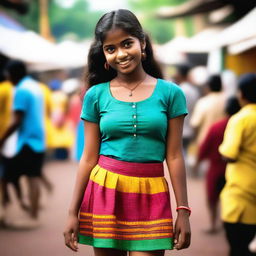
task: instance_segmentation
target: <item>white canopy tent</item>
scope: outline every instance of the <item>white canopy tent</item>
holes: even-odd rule
[[[13,30],[0,26],[0,52],[5,55],[11,58],[19,59],[27,63],[30,70],[37,71],[42,71],[54,69],[83,67],[86,63],[89,46],[89,42],[81,43],[77,43],[69,41],[64,42],[59,44],[55,44],[46,40],[34,32],[30,31],[17,31]]]
[[[230,54],[236,54],[249,49],[256,46],[255,42],[256,40],[256,31],[255,27],[256,21],[256,8],[252,10],[245,16],[241,19],[218,34],[218,35],[214,43],[215,44],[215,48],[220,47],[227,46]],[[241,44],[241,47],[238,46]]]
[[[181,63],[186,61],[186,53],[208,53],[214,49],[214,37],[224,28],[218,27],[212,27],[214,28],[209,28],[197,34],[193,37],[189,38],[185,37],[177,37],[173,39],[165,44],[157,47],[156,55],[159,61],[166,64],[174,64]]]
[[[223,27],[212,27],[204,30],[200,32],[194,36],[190,38],[188,38],[184,44],[180,45],[180,50],[184,52],[191,53],[207,53],[215,49],[216,49],[215,43],[215,39],[218,35],[223,29]]]
[[[214,27],[208,28],[190,38],[175,38],[169,42],[164,45],[160,46],[163,50],[158,51],[164,55],[169,53],[169,51],[193,53],[208,53],[216,50],[226,46],[230,54],[237,54],[244,51],[256,46],[256,31],[255,27],[256,21],[256,8],[255,8],[241,19],[232,25],[226,28],[222,27]]]
[[[182,45],[185,45],[188,39],[184,37],[177,37],[172,40],[166,43],[166,44],[154,46],[154,47],[156,58],[158,61],[164,64],[176,64],[181,63],[186,61],[186,56],[181,52]]]

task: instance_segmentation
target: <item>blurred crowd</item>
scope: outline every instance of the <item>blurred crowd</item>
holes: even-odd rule
[[[0,148],[1,152],[0,169],[1,187],[0,194],[1,198],[0,215],[1,225],[6,228],[11,227],[27,227],[34,228],[39,225],[39,208],[40,190],[42,186],[50,192],[54,189],[49,179],[43,172],[43,163],[52,159],[63,160],[70,159],[79,160],[83,149],[83,123],[80,119],[83,85],[79,76],[75,76],[70,72],[60,71],[44,79],[38,74],[29,74],[24,63],[18,61],[10,60],[1,63],[0,78]],[[176,65],[170,79],[181,87],[186,96],[189,115],[185,118],[183,134],[184,153],[186,157],[187,173],[191,178],[205,178],[205,190],[209,215],[209,226],[204,232],[212,235],[220,232],[219,219],[219,202],[221,191],[237,183],[232,176],[227,178],[232,181],[226,181],[228,168],[243,168],[245,177],[239,176],[239,182],[243,189],[235,192],[241,197],[248,197],[243,188],[250,185],[251,189],[247,192],[253,197],[249,200],[255,200],[255,174],[250,170],[255,167],[256,142],[256,130],[252,130],[254,126],[248,122],[243,129],[250,130],[247,135],[239,135],[241,124],[232,122],[233,127],[228,127],[232,117],[238,115],[246,116],[248,111],[248,120],[255,120],[255,114],[251,113],[249,107],[255,108],[256,100],[255,90],[256,84],[255,74],[247,74],[240,80],[231,70],[226,70],[219,74],[208,74],[205,68],[192,67],[187,64]],[[249,207],[246,200],[242,200],[247,217],[241,221],[243,213],[237,218],[231,215],[232,223],[241,222],[253,227],[251,232],[240,227],[228,227],[230,216],[225,222],[227,233],[247,233],[246,247],[253,240],[255,225],[249,225],[255,220],[256,204]],[[12,184],[21,209],[28,213],[28,219],[7,221],[5,217],[5,211],[10,201],[9,188]],[[26,185],[29,192],[29,200],[24,200],[23,190],[20,184],[20,176],[25,176],[27,180]],[[244,157],[240,151],[241,147],[246,147],[249,156]],[[238,167],[230,166],[229,160],[238,160]],[[236,238],[232,235],[227,237],[230,244],[234,244]],[[247,158],[252,160],[243,165],[239,161]],[[236,203],[234,198],[233,209],[239,212]],[[255,251],[255,239],[250,249]],[[232,151],[237,146],[236,154]]]
[[[230,250],[230,256],[241,255],[255,255],[256,251],[256,158],[256,74],[249,73],[237,78],[233,72],[229,71],[225,71],[220,74],[205,74],[202,84],[198,84],[195,79],[195,74],[189,65],[178,65],[172,79],[181,86],[186,96],[188,109],[190,114],[185,120],[184,124],[183,139],[184,152],[187,158],[187,165],[188,175],[194,178],[205,177],[205,190],[209,215],[209,226],[205,231],[206,234],[214,235],[221,230],[221,226],[218,226],[219,220],[219,214],[218,205],[221,200],[221,218]]]
[[[35,228],[39,226],[40,196],[40,190],[43,186],[50,194],[54,188],[49,178],[44,175],[43,168],[44,161],[73,159],[78,160],[82,152],[83,144],[83,127],[80,118],[81,105],[82,101],[81,97],[81,79],[70,72],[61,70],[54,73],[46,78],[41,79],[40,74],[33,73],[29,73],[25,64],[21,61],[2,59],[1,63],[0,78],[0,118],[1,122],[0,129],[0,180],[1,178],[0,189],[1,202],[0,211],[0,219],[2,227],[21,228]],[[10,189],[12,185],[20,207],[28,213],[28,218],[24,220],[8,220],[5,215],[6,210],[11,202]],[[20,180],[23,175],[26,179],[25,185],[29,195],[29,199],[25,199]],[[48,79],[48,83],[41,82]]]

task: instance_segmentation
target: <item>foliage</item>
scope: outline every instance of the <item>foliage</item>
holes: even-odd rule
[[[63,8],[58,5],[54,2],[52,2],[49,14],[51,25],[53,35],[57,38],[60,39],[67,34],[75,34],[78,38],[82,39],[87,38],[91,38],[94,32],[94,28],[99,18],[102,14],[102,12],[95,12],[89,11],[88,3],[84,0],[77,0],[73,6],[69,9]]]
[[[129,5],[133,8],[139,10],[156,10],[156,8],[158,8],[162,6],[174,6],[179,5],[187,1],[187,0],[150,0],[129,0]]]
[[[53,35],[57,41],[61,40],[66,34],[71,34],[78,39],[92,38],[93,34],[94,28],[97,21],[102,14],[101,12],[90,11],[86,0],[76,0],[75,4],[71,8],[67,9],[60,6],[56,4],[54,0],[49,0],[49,12],[48,12],[51,29]],[[29,12],[25,15],[20,15],[15,12],[11,10],[6,9],[5,12],[19,22],[25,27],[30,30],[35,31],[39,33],[39,11],[40,13],[39,4],[39,0],[30,0]]]
[[[150,32],[152,38],[156,43],[161,44],[166,42],[170,40],[174,37],[174,25],[173,20],[166,20],[160,19],[156,17],[156,10],[161,7],[166,6],[174,6],[182,3],[186,1],[187,0],[132,0],[128,0],[128,2],[131,8],[136,14],[139,13],[143,13],[143,15],[138,15],[139,18],[145,30]]]
[[[21,15],[15,11],[10,9],[4,9],[5,14],[6,13],[14,19],[16,20],[26,28],[37,32],[39,31],[39,7],[38,0],[31,0],[29,6],[29,10],[27,14],[25,15]]]
[[[74,5],[70,8],[64,8],[57,4],[55,0],[49,0],[49,19],[51,27],[51,32],[58,42],[59,41],[68,35],[80,39],[90,38],[93,37],[93,33],[96,22],[103,13],[100,11],[90,11],[87,0],[75,0]],[[131,10],[137,15],[145,31],[149,33],[152,39],[156,43],[161,44],[171,40],[174,36],[174,21],[169,19],[164,20],[156,17],[156,10],[161,7],[166,6],[172,6],[180,4],[188,0],[127,0]],[[39,32],[39,0],[30,0],[30,8],[27,15],[19,15],[15,12],[7,9],[5,11],[26,27],[27,29]],[[190,26],[188,22],[186,26]]]

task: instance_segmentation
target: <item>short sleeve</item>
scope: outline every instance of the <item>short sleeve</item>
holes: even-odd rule
[[[24,89],[20,89],[18,88],[15,93],[13,105],[13,110],[16,111],[21,111],[25,112],[27,110],[29,101],[29,93],[28,91]]]
[[[224,137],[223,141],[219,148],[219,153],[228,158],[235,159],[237,158],[239,154],[239,150],[241,146],[243,133],[243,124],[242,120],[235,115],[231,117],[229,121],[225,130]]]
[[[80,117],[81,117],[81,119],[96,123],[99,123],[99,116],[98,101],[96,93],[96,89],[95,87],[91,87],[86,93],[84,97],[82,109]]]
[[[172,91],[169,99],[168,110],[168,118],[170,119],[183,115],[187,115],[188,113],[187,107],[186,104],[186,99],[184,94],[181,88],[176,85],[172,85]]]

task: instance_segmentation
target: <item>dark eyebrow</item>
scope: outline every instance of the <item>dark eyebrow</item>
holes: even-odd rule
[[[130,41],[134,39],[131,37],[129,37],[120,42],[120,44],[122,44],[126,42],[126,41]],[[109,47],[113,47],[115,45],[104,45],[103,47],[104,49]]]
[[[120,43],[123,43],[127,41],[133,40],[134,39],[130,37],[128,38],[127,38]]]
[[[103,47],[104,49],[115,46],[113,45],[104,45]]]

